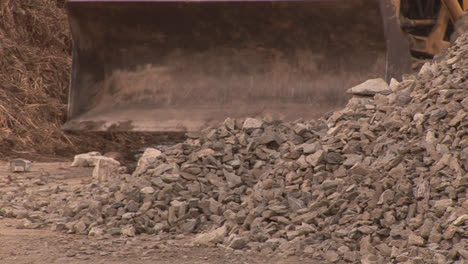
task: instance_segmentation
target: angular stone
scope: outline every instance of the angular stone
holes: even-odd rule
[[[293,211],[297,211],[306,207],[304,202],[301,200],[294,198],[290,196],[288,198],[288,202],[289,206]]]
[[[80,154],[74,156],[74,159],[71,165],[73,167],[92,167],[96,165],[97,159],[97,158],[103,156],[98,152],[94,151],[92,152],[91,152]]]
[[[370,79],[362,83],[347,90],[347,92],[356,95],[372,96],[376,94],[382,94],[387,95],[392,93],[392,91],[384,80],[380,78],[376,78],[378,79]]]
[[[266,133],[261,136],[254,138],[254,140],[257,144],[261,145],[265,145],[271,143],[276,143],[278,146],[282,144],[285,140],[279,133],[271,132],[272,131],[267,131]]]
[[[294,132],[299,135],[303,135],[304,133],[308,131],[308,126],[304,124],[300,123],[296,123],[293,128]]]
[[[140,204],[139,203],[134,201],[135,200],[130,200],[126,205],[127,210],[130,212],[137,212],[140,206]]]
[[[199,234],[194,238],[194,242],[203,245],[211,246],[218,243],[222,242],[227,232],[227,229],[225,225],[214,230],[204,233]]]
[[[452,239],[455,234],[457,231],[457,227],[453,225],[449,225],[443,233],[442,236],[443,239],[447,240]]]
[[[223,170],[223,173],[225,177],[229,188],[235,188],[241,185],[242,185],[242,181],[241,177],[238,176],[225,170]]]
[[[462,100],[461,105],[465,108],[463,109],[468,109],[468,97],[466,97]]]
[[[310,233],[314,233],[317,232],[316,228],[315,228],[311,225],[307,224],[303,222],[301,225],[296,227],[296,231],[297,231],[299,236],[304,235],[306,235]]]
[[[145,187],[140,190],[141,193],[144,194],[153,194],[155,192],[154,188],[149,186],[150,187]]]
[[[248,242],[249,242],[248,238],[244,237],[235,237],[228,246],[234,249],[242,249],[246,247]]]
[[[230,131],[235,130],[235,120],[231,118],[227,118],[223,123],[226,128]]]
[[[459,249],[458,247],[457,252],[466,262],[468,259],[468,249],[460,248]]]
[[[302,145],[302,149],[304,154],[312,154],[321,149],[322,149],[321,145],[317,142],[313,142],[315,143],[308,144],[304,144]]]
[[[326,180],[322,182],[321,187],[325,191],[337,188],[340,185],[341,181],[337,180]]]
[[[221,211],[222,204],[215,200],[216,199],[210,198],[209,201],[209,209],[212,214],[220,214],[222,210]]]
[[[335,263],[339,261],[340,259],[340,257],[336,251],[332,250],[327,250],[329,251],[326,251],[324,255],[326,260],[327,260],[327,262],[331,263]]]
[[[127,220],[129,220],[135,217],[136,213],[132,212],[127,212],[129,213],[125,213],[122,215],[122,219]]]
[[[423,246],[425,244],[425,240],[423,238],[412,233],[408,237],[408,245]]]
[[[430,112],[429,115],[429,120],[434,121],[434,122],[439,120],[443,118],[447,115],[447,111],[446,110],[441,108],[442,109],[436,109]]]
[[[173,183],[178,182],[181,178],[179,174],[169,174],[165,173],[167,174],[163,174],[161,177],[162,180],[167,183]]]
[[[92,175],[93,179],[97,181],[98,183],[102,183],[107,182],[115,178],[119,174],[119,170],[120,164],[119,162],[111,158],[104,157],[100,157],[97,161],[97,162],[93,170]]]
[[[441,213],[445,212],[447,208],[453,204],[453,200],[451,199],[443,199],[441,200],[435,201],[434,205],[432,207],[435,211]]]
[[[362,162],[358,162],[348,170],[350,174],[352,174],[364,176],[368,175],[371,171],[368,166],[361,163]]]
[[[122,227],[120,232],[122,233],[120,234],[130,237],[134,237],[136,235],[136,231],[134,227],[131,225],[127,225]]]
[[[208,173],[205,177],[210,183],[218,187],[222,187],[226,185],[224,181],[219,177],[215,174],[211,173]]]
[[[464,224],[468,224],[468,214],[464,214],[464,215],[459,216],[452,224],[456,226],[458,226]]]
[[[135,175],[139,175],[145,172],[154,165],[156,161],[163,154],[158,149],[152,148],[146,148],[144,152],[137,162],[137,167],[134,173]]]
[[[460,109],[455,116],[449,123],[450,126],[455,126],[457,125],[467,116],[466,109]]]
[[[428,242],[433,243],[439,243],[441,241],[442,237],[442,235],[438,232],[434,230],[433,229],[429,236],[428,241]]]
[[[198,224],[198,220],[196,219],[187,219],[183,225],[183,231],[186,233],[193,233],[196,229]]]
[[[389,204],[393,202],[395,194],[393,190],[387,189],[389,190],[385,190],[381,195],[377,204],[381,205],[382,204]]]
[[[359,254],[360,252],[361,256],[365,256],[368,255],[373,254],[374,250],[374,249],[371,243],[370,242],[370,236],[363,236],[360,241],[359,246]]]
[[[247,118],[244,122],[242,128],[244,130],[249,131],[260,128],[263,126],[263,121],[262,121],[258,119],[251,118]]]
[[[313,154],[309,155],[306,157],[306,161],[312,166],[314,167],[316,166],[322,161],[325,154],[326,153],[322,150],[318,150]]]
[[[73,232],[77,234],[86,234],[87,227],[86,223],[83,222],[83,221],[79,221],[73,225]]]
[[[88,235],[89,236],[102,236],[104,234],[104,230],[102,228],[98,227],[92,227],[89,232]]]
[[[195,154],[197,158],[203,158],[211,155],[211,156],[216,154],[216,153],[213,149],[207,148],[205,149],[203,149],[199,151]]]
[[[415,198],[419,199],[423,199],[424,198],[428,199],[430,194],[430,189],[429,182],[425,180],[422,180],[417,184],[415,190],[414,188],[414,192]]]
[[[346,158],[343,164],[343,165],[347,167],[351,167],[358,163],[358,162],[362,161],[363,158],[362,155],[356,154],[350,154],[346,155]]]
[[[423,224],[418,230],[418,235],[426,239],[428,238],[431,232],[434,223],[432,219],[426,219]]]
[[[190,173],[184,172],[179,172],[179,174],[183,179],[187,180],[194,181],[198,180],[198,176],[194,175]]]
[[[341,164],[343,162],[344,158],[341,154],[334,152],[328,152],[327,154],[326,152],[324,159],[327,163],[334,164]]]

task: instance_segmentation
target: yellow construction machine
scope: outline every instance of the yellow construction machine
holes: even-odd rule
[[[69,100],[68,122],[62,127],[66,130],[181,132],[197,130],[221,122],[227,117],[239,118],[249,116],[288,120],[315,118],[344,98],[344,90],[369,78],[398,78],[411,71],[412,55],[419,56],[436,54],[449,45],[447,32],[468,6],[467,1],[447,0],[328,0],[155,0],[122,1],[114,0],[68,0],[66,4],[73,40],[73,59]]]

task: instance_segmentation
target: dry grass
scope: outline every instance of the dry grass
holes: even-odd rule
[[[66,15],[63,9],[63,1],[49,0],[0,0],[0,146],[0,155],[5,156],[19,156],[29,153],[60,154],[61,150],[68,150],[73,146],[72,142],[60,129],[60,125],[65,120],[66,105],[66,93],[68,85],[71,61],[70,52],[70,41]]]
[[[77,153],[93,150],[99,150],[103,152],[120,150],[125,147],[151,143],[152,135],[118,134],[103,133],[99,134],[83,133],[66,134],[59,128],[66,119],[67,96],[71,66],[71,43],[66,14],[64,8],[64,0],[0,0],[0,158],[23,157],[38,160],[54,159],[58,157],[69,157]],[[152,141],[158,141],[159,137]]]

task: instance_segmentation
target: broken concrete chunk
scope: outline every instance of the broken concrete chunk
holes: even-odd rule
[[[101,156],[97,161],[92,173],[93,179],[97,181],[99,183],[107,182],[111,179],[115,178],[119,173],[120,163],[114,159]]]

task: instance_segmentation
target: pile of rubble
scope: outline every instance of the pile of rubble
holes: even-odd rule
[[[346,262],[379,263],[386,261],[417,263],[444,263],[468,259],[468,36],[464,35],[445,53],[423,67],[419,74],[408,76],[400,83],[393,80],[389,86],[382,80],[370,80],[348,91],[354,95],[345,108],[317,121],[272,122],[250,118],[243,120],[226,119],[222,126],[188,134],[188,139],[163,151],[147,148],[132,175],[126,174],[115,160],[93,154],[95,181],[70,193],[55,189],[47,199],[38,197],[37,193],[27,193],[20,197],[9,194],[9,201],[22,202],[30,213],[59,229],[82,234],[95,235],[107,234],[133,236],[140,233],[197,233],[193,241],[194,245],[215,245],[236,249],[249,249],[267,253],[275,251],[291,254],[301,252],[329,262]],[[18,216],[4,205],[0,211],[5,216]],[[76,159],[76,166],[90,159],[90,155]]]

